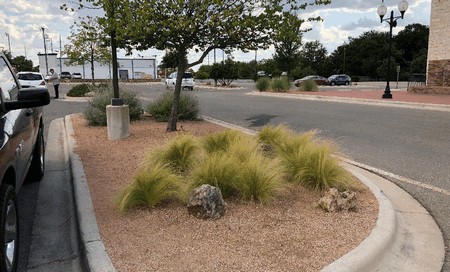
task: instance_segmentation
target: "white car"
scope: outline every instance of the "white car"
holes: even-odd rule
[[[72,79],[82,79],[82,77],[81,73],[73,73],[72,75]]]
[[[17,73],[17,77],[23,89],[24,88],[38,88],[42,87],[43,88],[47,88],[47,84],[43,75],[43,74],[36,72],[29,72],[25,71],[27,72],[21,72]]]
[[[195,85],[193,74],[189,72],[185,72],[183,75],[183,77],[181,85],[182,89],[187,89],[192,91]],[[165,83],[168,90],[171,87],[175,87],[177,76],[177,72],[173,72],[175,73],[172,73],[166,78]]]

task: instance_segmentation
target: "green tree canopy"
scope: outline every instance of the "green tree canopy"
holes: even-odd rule
[[[289,12],[285,12],[283,15],[282,22],[276,30],[275,32],[274,41],[275,53],[273,57],[277,63],[280,70],[287,72],[288,76],[291,76],[291,71],[297,66],[300,61],[300,55],[301,41],[302,35],[304,31],[301,30],[301,26],[304,21],[299,18],[296,14],[292,14]]]
[[[315,41],[308,42],[303,45],[300,57],[301,68],[310,67],[311,71],[312,70],[319,74],[324,75],[323,71],[325,62],[327,58],[327,51],[323,44],[316,40]]]
[[[206,0],[176,1],[145,0],[137,1],[127,0],[128,22],[120,28],[128,31],[126,36],[128,45],[139,50],[143,50],[154,47],[161,50],[169,49],[178,53],[178,73],[171,117],[168,124],[167,131],[176,131],[177,114],[181,88],[182,73],[188,68],[202,63],[207,54],[216,48],[228,51],[238,49],[245,51],[268,47],[272,40],[273,29],[281,22],[280,17],[284,8],[288,10],[305,8],[309,5],[298,5],[294,1],[256,0]],[[199,58],[191,63],[186,62],[185,58],[191,49],[200,53]],[[321,4],[329,1],[317,0],[309,4]]]
[[[217,80],[222,86],[229,86],[232,82],[238,78],[238,65],[230,58],[229,58],[223,62],[219,63],[216,63],[211,66],[211,69],[209,74],[211,78],[215,80],[217,84]]]
[[[92,82],[94,85],[95,79],[95,62],[106,64],[111,62],[111,55],[110,50],[107,45],[105,45],[105,35],[101,27],[98,22],[97,18],[88,17],[75,26],[77,27],[72,29],[71,35],[68,37],[69,43],[65,45],[64,50],[68,57],[68,65],[75,64],[82,65],[86,63],[90,63],[91,69]]]
[[[17,72],[26,71],[35,71],[33,67],[33,63],[32,61],[27,59],[23,56],[18,56],[11,59],[11,65],[15,67],[17,71]]]

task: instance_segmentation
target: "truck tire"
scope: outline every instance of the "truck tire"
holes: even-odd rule
[[[19,235],[19,227],[17,197],[14,188],[10,185],[4,184],[0,186],[0,235],[0,271],[11,272],[16,271],[17,267],[18,259]]]
[[[40,181],[42,178],[44,174],[45,168],[45,148],[44,137],[43,128],[44,127],[40,126],[35,146],[33,152],[33,158],[30,167],[27,179],[27,181]]]

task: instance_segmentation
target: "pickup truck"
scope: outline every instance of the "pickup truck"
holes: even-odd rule
[[[49,91],[45,88],[22,88],[12,68],[4,54],[0,52],[0,271],[11,272],[17,270],[19,239],[19,216],[17,194],[25,180],[39,180],[44,176],[45,160],[44,127],[42,106],[50,104]]]

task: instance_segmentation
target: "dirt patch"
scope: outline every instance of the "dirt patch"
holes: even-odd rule
[[[268,205],[230,203],[224,218],[214,221],[200,220],[188,215],[186,207],[176,204],[151,210],[145,209],[137,210],[125,215],[119,214],[114,205],[114,200],[117,195],[126,185],[131,183],[135,171],[148,151],[162,145],[177,133],[166,133],[166,123],[157,123],[148,118],[131,123],[131,135],[128,139],[112,142],[107,140],[107,130],[103,127],[88,127],[82,115],[72,117],[77,145],[75,152],[81,157],[92,198],[101,237],[116,269],[120,271],[317,271],[345,254],[362,242],[374,227],[378,212],[378,202],[368,190],[357,193],[357,212],[327,213],[315,206],[322,194],[299,188],[292,189],[280,199]],[[219,131],[224,129],[212,123],[202,122],[179,122],[178,129],[200,136]]]

